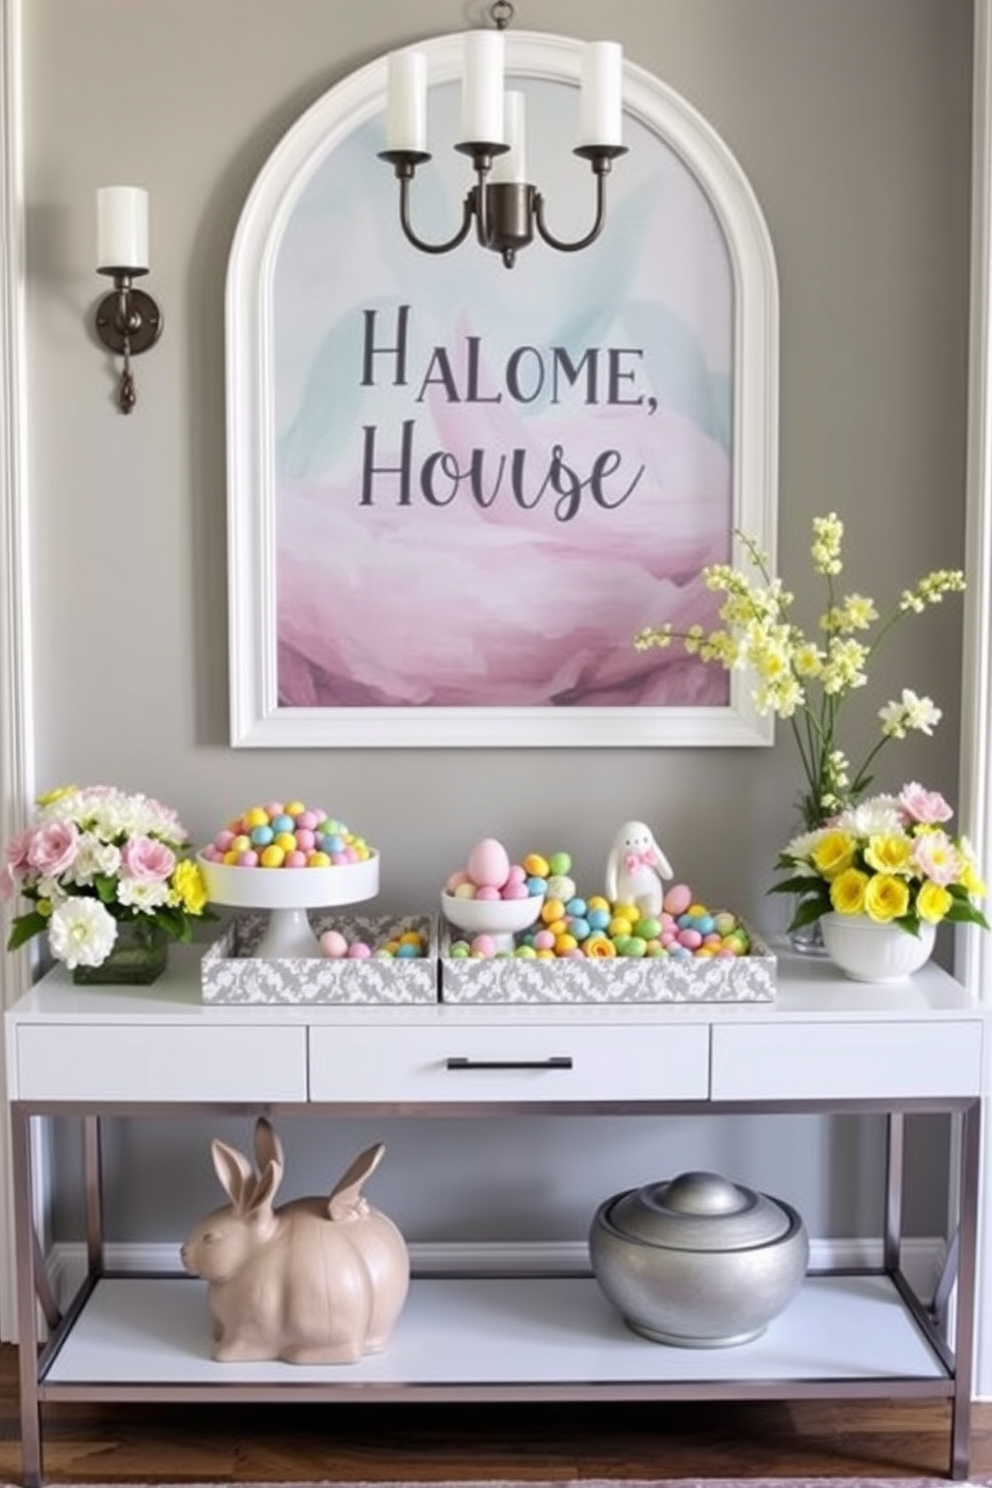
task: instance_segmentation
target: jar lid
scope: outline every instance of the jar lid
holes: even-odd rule
[[[711,1251],[748,1249],[783,1238],[794,1222],[789,1211],[772,1198],[709,1172],[689,1171],[669,1180],[620,1193],[607,1207],[605,1217],[614,1230],[632,1239],[670,1249]]]

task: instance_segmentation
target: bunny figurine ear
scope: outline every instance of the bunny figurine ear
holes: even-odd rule
[[[282,1143],[268,1119],[260,1116],[255,1124],[254,1145],[256,1164],[259,1173],[263,1172],[269,1163],[274,1163],[283,1171],[285,1164]]]
[[[378,1165],[385,1151],[384,1143],[378,1143],[362,1152],[351,1164],[333,1189],[328,1201],[328,1212],[332,1220],[341,1220],[353,1215],[358,1207],[361,1187]]]
[[[242,1154],[218,1139],[211,1142],[211,1152],[214,1166],[221,1185],[230,1198],[236,1209],[243,1210],[256,1184],[247,1158]]]

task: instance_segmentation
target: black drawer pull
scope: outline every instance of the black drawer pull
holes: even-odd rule
[[[543,1060],[470,1060],[469,1058],[456,1056],[447,1058],[446,1066],[449,1071],[480,1070],[504,1070],[573,1069],[573,1060],[571,1056],[553,1056]]]

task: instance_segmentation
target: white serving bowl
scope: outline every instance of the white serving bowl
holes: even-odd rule
[[[545,900],[543,895],[530,895],[526,898],[509,900],[484,900],[463,898],[441,891],[441,910],[447,920],[469,937],[487,933],[495,939],[497,950],[512,949],[514,935],[528,928],[538,920]]]
[[[274,868],[242,867],[213,863],[198,854],[198,860],[210,902],[246,909],[320,908],[351,904],[374,897],[379,891],[379,854],[374,852],[367,860],[321,868]]]

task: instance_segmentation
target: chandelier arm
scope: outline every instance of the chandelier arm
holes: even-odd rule
[[[466,238],[470,230],[473,216],[476,212],[475,191],[468,192],[463,202],[463,219],[460,228],[449,240],[439,243],[430,243],[421,239],[413,229],[410,218],[410,177],[400,176],[400,200],[399,209],[401,226],[408,241],[419,250],[431,254],[443,254],[457,248]]]
[[[573,241],[566,241],[556,238],[546,227],[544,216],[544,197],[537,191],[534,196],[534,220],[539,234],[545,243],[558,251],[573,252],[581,250],[588,246],[599,236],[605,221],[605,211],[606,205],[604,172],[596,172],[596,211],[595,220],[590,230],[582,237]]]

